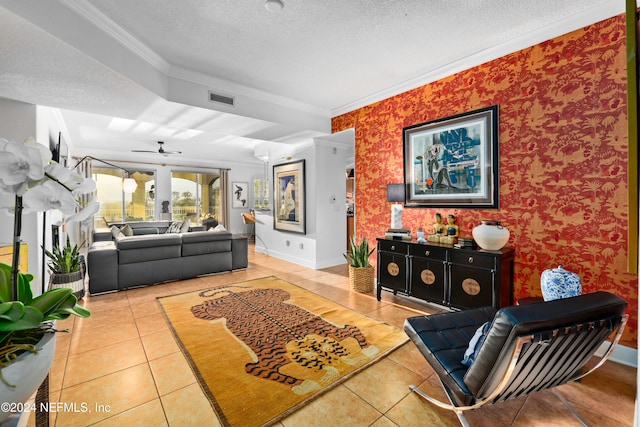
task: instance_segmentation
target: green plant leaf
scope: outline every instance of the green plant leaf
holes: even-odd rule
[[[8,264],[0,263],[0,302],[7,302],[11,300],[11,268]]]
[[[30,305],[40,310],[46,318],[57,310],[60,306],[64,304],[67,299],[70,295],[74,298],[72,289],[68,288],[57,288],[48,291],[32,300]]]
[[[24,305],[22,315],[17,319],[6,320],[4,316],[0,316],[0,332],[6,332],[29,329],[37,328],[43,320],[43,314],[36,308]],[[20,304],[16,302],[15,305]]]

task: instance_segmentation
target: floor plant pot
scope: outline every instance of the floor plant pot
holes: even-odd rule
[[[84,276],[81,270],[76,272],[68,273],[52,273],[50,277],[50,289],[63,288],[71,288],[78,299],[79,300],[83,298],[85,293],[84,284]]]
[[[35,393],[48,374],[54,359],[56,337],[54,333],[45,333],[41,340],[36,344],[36,348],[40,350],[37,353],[25,352],[19,355],[13,363],[6,367],[2,368],[2,374],[4,379],[10,384],[15,385],[15,387],[10,387],[0,380],[0,402],[10,410],[16,409],[20,410],[25,402]],[[0,425],[15,413],[6,411],[4,407],[0,414]]]
[[[352,289],[358,292],[364,293],[368,293],[373,291],[374,287],[374,267],[370,265],[366,267],[358,267],[349,266],[349,278],[350,284]]]

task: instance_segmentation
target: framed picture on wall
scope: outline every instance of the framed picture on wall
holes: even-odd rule
[[[403,132],[405,201],[405,207],[426,207],[499,208],[499,146],[498,105],[477,110],[404,128]]]
[[[287,163],[273,166],[274,190],[274,228],[277,230],[287,231],[306,234],[306,223],[305,218],[306,214],[305,195],[305,160]]]
[[[232,182],[232,208],[249,208],[249,201],[248,182]]]

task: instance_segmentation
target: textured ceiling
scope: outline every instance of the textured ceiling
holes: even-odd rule
[[[82,150],[98,153],[119,150],[121,158],[133,148],[154,148],[158,138],[167,141],[168,148],[185,151],[184,158],[202,159],[203,155],[225,161],[249,156],[259,141],[298,142],[330,131],[330,117],[502,55],[623,12],[625,0],[490,0],[411,0],[378,2],[359,0],[285,0],[285,9],[276,15],[263,8],[264,0],[47,0],[0,0],[0,96],[59,108],[72,144]],[[207,87],[238,98],[238,105],[231,109],[205,103]]]

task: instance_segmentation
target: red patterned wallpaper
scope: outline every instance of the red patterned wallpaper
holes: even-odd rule
[[[332,122],[333,132],[356,128],[356,227],[358,239],[364,236],[371,240],[384,234],[390,223],[390,207],[386,199],[386,184],[403,182],[402,128],[408,126],[496,104],[500,110],[500,210],[404,208],[403,226],[415,233],[420,226],[431,229],[435,212],[457,215],[461,236],[470,236],[472,228],[482,219],[499,219],[511,232],[510,245],[516,249],[514,296],[516,300],[528,296],[540,296],[540,276],[543,270],[561,265],[581,275],[584,292],[608,290],[628,300],[630,319],[621,343],[637,349],[638,275],[626,273],[627,241],[627,139],[625,21],[621,15],[554,39],[334,118]]]

